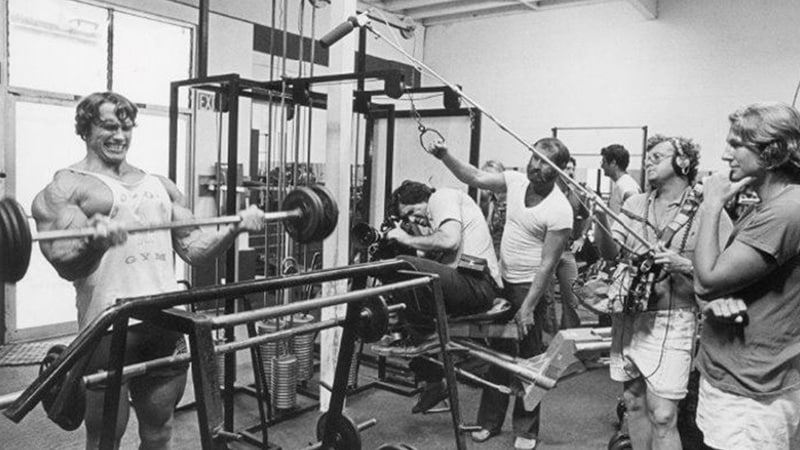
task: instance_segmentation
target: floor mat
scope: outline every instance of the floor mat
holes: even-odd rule
[[[38,365],[42,361],[50,347],[57,344],[62,344],[66,345],[70,343],[72,339],[66,338],[65,339],[37,342],[11,344],[0,346],[0,366]]]

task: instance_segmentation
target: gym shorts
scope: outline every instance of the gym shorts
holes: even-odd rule
[[[686,397],[688,380],[692,364],[693,345],[696,333],[697,316],[693,309],[675,309],[669,310],[646,311],[634,314],[612,314],[612,343],[611,347],[610,376],[615,381],[624,382],[643,377],[649,391],[665,399],[678,400]]]
[[[800,420],[800,390],[793,390],[766,399],[755,399],[723,391],[714,387],[702,376],[699,387],[696,423],[703,432],[705,444],[718,449],[757,450],[789,450],[792,438],[797,431]]]
[[[151,324],[142,322],[129,326],[126,340],[125,365],[129,365],[164,357],[172,356],[184,348],[184,335],[176,331],[166,330]],[[109,333],[102,337],[94,351],[84,373],[91,374],[101,370],[106,370],[110,355],[111,339],[112,335]],[[188,370],[188,362],[178,365],[151,370],[144,376],[154,378],[168,378],[180,375]],[[93,390],[105,389],[105,383],[96,386]]]

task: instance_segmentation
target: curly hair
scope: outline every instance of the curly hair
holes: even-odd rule
[[[139,108],[132,102],[120,94],[112,92],[97,92],[84,97],[78,104],[76,108],[75,121],[75,133],[84,140],[88,137],[92,124],[98,120],[100,106],[105,103],[110,103],[115,105],[115,114],[121,122],[130,121],[134,127]]]
[[[767,170],[781,172],[789,177],[795,182],[800,181],[800,113],[793,107],[783,103],[757,103],[742,108],[729,115],[731,126],[730,130],[732,134],[739,138],[744,146],[759,155]]]
[[[436,189],[422,183],[410,180],[404,180],[399,187],[392,192],[387,212],[391,216],[399,216],[399,209],[401,204],[408,205],[426,202]]]
[[[628,150],[623,146],[619,144],[611,144],[601,149],[601,156],[605,162],[615,162],[620,169],[626,171],[629,164],[630,156]]]
[[[675,155],[672,157],[673,165],[678,176],[686,178],[689,184],[693,184],[697,175],[700,156],[700,146],[691,139],[680,136],[671,137],[659,134],[649,137],[645,147],[647,153],[656,146],[664,142],[669,142],[673,148]],[[682,157],[688,160],[688,166],[682,171],[677,168],[681,166],[676,163],[676,158]]]

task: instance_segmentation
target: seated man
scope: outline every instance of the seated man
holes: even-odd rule
[[[427,235],[411,235],[400,227],[389,230],[386,237],[427,255],[440,254],[438,261],[418,256],[399,256],[418,271],[437,274],[440,278],[446,312],[451,315],[466,315],[489,309],[498,293],[499,269],[488,227],[479,207],[465,192],[450,188],[434,189],[418,182],[406,180],[392,195],[390,214],[431,229]],[[382,355],[417,356],[424,351],[424,346],[420,346],[434,330],[432,318],[436,315],[432,292],[418,292],[411,298],[403,298],[407,306],[407,343],[413,347],[388,347],[377,345],[372,347],[375,352]],[[425,385],[420,401],[411,412],[417,413],[429,409],[446,397],[441,368],[415,357],[410,366]],[[458,261],[465,255],[485,260],[485,271],[457,269]]]

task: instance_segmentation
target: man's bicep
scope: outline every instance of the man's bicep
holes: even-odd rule
[[[571,229],[567,228],[568,229],[552,230],[548,230],[545,236],[542,252],[542,262],[550,260],[558,260],[560,257],[569,239]]]
[[[461,223],[453,219],[449,219],[442,223],[436,232],[439,234],[442,242],[446,247],[458,248],[460,245],[463,237],[462,232]]]
[[[50,184],[36,196],[32,204],[32,215],[37,225],[37,230],[47,230],[85,227],[88,221],[88,217],[81,208],[70,196],[66,195],[54,184]]]
[[[157,176],[166,190],[174,206],[175,204],[180,205],[188,209],[188,204],[186,199],[184,195],[180,191],[176,185],[172,181],[165,177],[161,176]]]
[[[476,187],[498,193],[505,193],[507,189],[505,177],[503,173],[480,171],[480,173],[477,177]]]

